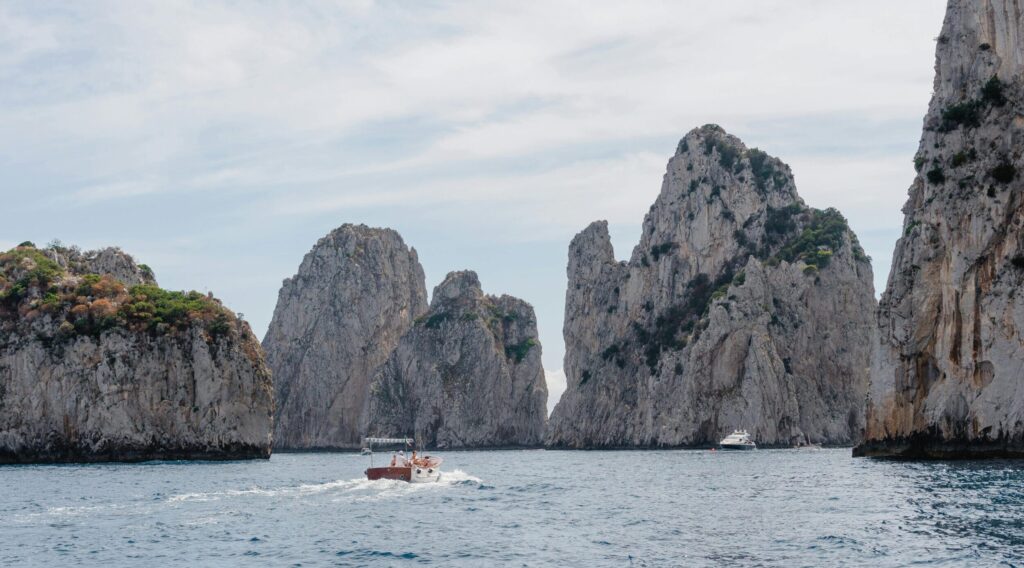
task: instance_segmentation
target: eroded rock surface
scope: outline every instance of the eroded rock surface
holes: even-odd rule
[[[116,249],[87,252],[60,247],[43,250],[24,245],[0,255],[0,463],[176,459],[221,459],[266,458],[270,456],[273,413],[273,393],[270,374],[264,363],[260,346],[247,324],[207,294],[169,292],[156,287],[150,271],[135,264],[131,257]]]
[[[430,308],[403,337],[372,383],[367,409],[366,426],[369,435],[412,435],[422,445],[439,448],[464,448],[534,446],[542,444],[546,415],[547,394],[534,309],[524,301],[508,296],[495,297],[483,294],[476,273],[452,272],[434,291]]]
[[[904,235],[897,244],[890,276],[878,313],[879,342],[873,357],[865,443],[855,449],[855,454],[911,457],[1024,456],[1024,301],[1019,297],[1024,279],[1024,191],[1020,173],[1024,143],[1024,19],[1024,2],[1017,0],[950,0],[937,44],[934,95],[924,121],[924,131],[915,161],[918,171],[905,206]]]
[[[694,446],[714,443],[735,428],[747,428],[761,445],[788,445],[807,441],[834,444],[853,444],[862,428],[874,302],[871,265],[839,212],[812,210],[797,195],[789,166],[757,149],[749,149],[714,124],[687,133],[669,162],[660,195],[644,220],[643,235],[628,262],[616,262],[605,222],[596,222],[578,235],[570,245],[564,331],[568,388],[551,416],[546,443],[558,447],[617,447]]]
[[[345,224],[319,240],[303,260],[296,275],[284,281],[270,326],[263,342],[268,364],[273,372],[278,403],[278,412],[275,428],[275,447],[290,449],[358,448],[361,438],[360,423],[371,379],[397,345],[399,339],[427,309],[425,278],[415,250],[407,247],[396,231]]]

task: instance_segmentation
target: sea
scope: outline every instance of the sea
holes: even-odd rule
[[[505,451],[445,453],[441,482],[430,484],[364,480],[368,457],[342,453],[278,454],[264,461],[14,466],[0,466],[0,566],[581,566],[1024,566],[1024,463],[1008,461],[910,462],[852,458],[849,449],[729,451],[695,450],[661,451]],[[377,454],[378,465],[389,456]]]

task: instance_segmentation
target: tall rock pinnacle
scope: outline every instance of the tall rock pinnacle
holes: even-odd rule
[[[687,133],[668,165],[660,194],[644,220],[643,233],[628,262],[616,262],[605,222],[593,223],[572,241],[569,252],[565,321],[567,390],[551,416],[546,443],[558,447],[631,447],[703,445],[713,443],[735,428],[746,428],[763,444],[786,445],[810,441],[839,444],[853,443],[861,430],[874,299],[870,263],[838,211],[811,209],[798,197],[788,165],[756,149],[750,149],[714,124]]]
[[[263,342],[268,364],[273,372],[278,404],[274,443],[277,448],[296,449],[359,448],[361,434],[359,426],[370,382],[376,369],[386,360],[400,338],[427,308],[424,275],[415,250],[408,248],[396,231],[345,224],[319,240],[303,260],[295,276],[286,280],[281,288],[272,321]]]

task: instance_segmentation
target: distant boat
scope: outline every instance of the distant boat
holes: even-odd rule
[[[719,445],[722,450],[752,450],[756,449],[756,445],[751,438],[747,431],[743,430],[735,430],[733,433],[721,440]]]
[[[403,453],[394,457],[388,466],[380,467],[373,467],[373,454],[372,449],[374,445],[400,445],[409,449],[413,448],[414,440],[410,438],[365,438],[363,448],[369,451],[363,453],[370,456],[370,467],[365,472],[368,480],[373,481],[383,479],[405,481],[411,483],[418,483],[435,482],[439,480],[441,473],[439,468],[443,460],[439,457],[425,456],[417,456],[414,450],[408,458]]]

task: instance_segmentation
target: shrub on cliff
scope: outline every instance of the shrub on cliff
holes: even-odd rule
[[[975,128],[979,126],[981,121],[981,114],[984,106],[980,101],[974,100],[970,100],[948,106],[941,113],[942,123],[939,130],[945,132],[951,131],[963,126],[968,127]]]
[[[774,162],[768,154],[756,148],[748,150],[748,155],[755,184],[758,189],[762,192],[767,191],[769,182],[773,183],[775,188],[780,188],[784,186],[786,182],[786,177],[785,173],[777,169]]]
[[[986,103],[999,107],[1006,105],[1007,99],[1004,93],[1004,86],[998,76],[994,76],[982,87],[982,100]]]
[[[70,274],[45,253],[31,246],[20,246],[0,255],[0,317],[31,320],[45,313],[61,323],[58,335],[66,337],[76,334],[96,336],[107,330],[119,327],[156,333],[163,333],[184,330],[196,323],[202,324],[211,336],[223,335],[229,331],[236,317],[213,297],[195,291],[185,292],[167,291],[153,284],[138,285],[130,288],[110,275],[88,274],[80,275]]]
[[[839,249],[843,243],[845,235],[850,231],[846,220],[839,211],[833,208],[823,210],[812,210],[812,216],[810,224],[803,230],[799,236],[786,244],[776,256],[781,260],[793,262],[802,260],[809,264],[813,264],[820,268],[828,266],[834,251]]]
[[[1001,183],[1006,184],[1012,182],[1016,177],[1017,173],[1017,169],[1012,163],[1005,159],[1004,158],[991,172],[992,178]]]
[[[652,246],[651,250],[651,254],[655,262],[658,262],[661,256],[663,256],[675,249],[678,245],[674,243],[670,242],[666,242],[659,245]]]
[[[765,232],[770,243],[778,242],[782,237],[795,230],[797,227],[794,217],[803,210],[798,204],[793,204],[789,206],[781,208],[774,208],[770,206],[767,209],[767,218],[765,224]]]
[[[537,345],[537,341],[531,338],[528,338],[519,343],[505,347],[506,357],[515,361],[515,363],[521,363],[525,358],[531,348]]]
[[[29,295],[33,289],[46,291],[53,282],[63,275],[64,271],[59,265],[29,243],[28,245],[21,245],[7,252],[0,255],[0,274],[4,277],[0,281],[0,301],[9,305],[17,303]]]
[[[228,315],[222,305],[211,297],[195,291],[183,292],[165,290],[154,285],[143,284],[132,287],[129,291],[130,297],[120,308],[118,313],[129,326],[142,328],[152,331],[161,331],[171,328],[179,330],[188,328],[194,321],[201,321],[209,327],[215,325],[220,330]]]

